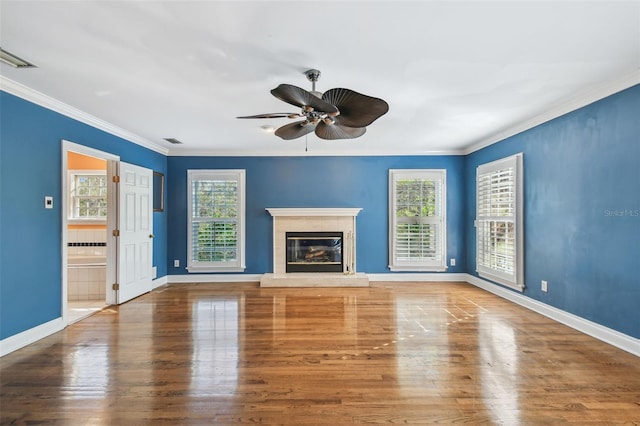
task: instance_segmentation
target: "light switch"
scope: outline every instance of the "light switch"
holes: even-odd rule
[[[53,207],[53,197],[51,196],[45,196],[45,208],[48,209],[52,209]]]

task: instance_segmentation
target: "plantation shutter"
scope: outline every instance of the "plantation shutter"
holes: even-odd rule
[[[189,271],[217,270],[234,271],[244,267],[243,245],[244,199],[244,171],[213,171],[199,170],[189,172],[189,233],[188,244],[189,252],[188,267]]]
[[[517,289],[522,290],[523,286],[522,247],[522,191],[521,187],[522,153],[514,156],[479,166],[476,175],[476,266],[479,275]]]
[[[445,170],[390,170],[390,179],[391,197],[390,220],[391,241],[390,254],[390,270],[443,270],[446,265],[445,234],[446,230],[444,209],[445,175]]]

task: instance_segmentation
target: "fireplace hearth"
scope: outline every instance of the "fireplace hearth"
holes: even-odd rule
[[[343,236],[343,232],[286,232],[286,272],[343,272],[343,267],[342,244]]]

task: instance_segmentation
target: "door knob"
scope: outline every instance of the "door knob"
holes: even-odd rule
[[[154,238],[154,234],[149,234],[149,238]]]

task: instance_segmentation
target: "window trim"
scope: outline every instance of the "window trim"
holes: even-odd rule
[[[524,233],[523,212],[524,208],[523,187],[523,154],[519,153],[514,155],[477,166],[476,171],[476,217],[474,222],[476,241],[476,271],[480,277],[485,278],[513,289],[521,292],[525,289],[524,276]],[[514,215],[509,217],[515,222],[515,234],[514,239],[515,257],[514,274],[508,274],[494,269],[479,265],[479,253],[478,249],[479,241],[479,223],[484,220],[488,221],[492,220],[490,216],[488,219],[481,219],[479,215],[479,177],[484,174],[491,173],[510,168],[513,168],[515,172],[515,204]]]
[[[389,269],[393,272],[411,271],[416,272],[447,272],[447,184],[446,169],[389,169]],[[442,231],[439,236],[441,246],[439,255],[440,259],[406,262],[402,262],[396,259],[395,249],[396,229],[396,181],[405,178],[413,178],[437,180],[441,181],[440,201],[440,213],[436,222],[440,222]]]
[[[108,178],[106,169],[70,169],[67,173],[67,182],[69,198],[67,216],[67,220],[68,224],[74,224],[76,225],[81,224],[85,225],[100,224],[106,224],[107,220],[107,215],[103,218],[93,217],[78,217],[74,216],[75,206],[75,200],[77,196],[72,195],[73,186],[77,176],[104,176],[106,180]],[[108,193],[104,198],[106,203],[108,204]],[[109,182],[107,182],[107,193],[109,190]]]
[[[191,273],[212,272],[222,273],[223,272],[242,272],[246,269],[245,258],[245,227],[246,205],[245,199],[246,179],[246,173],[244,169],[199,169],[195,170],[187,170],[187,271]],[[238,228],[237,247],[238,259],[233,262],[197,262],[193,261],[193,245],[192,224],[193,214],[192,210],[193,206],[192,183],[195,180],[216,180],[236,180],[238,183]]]

